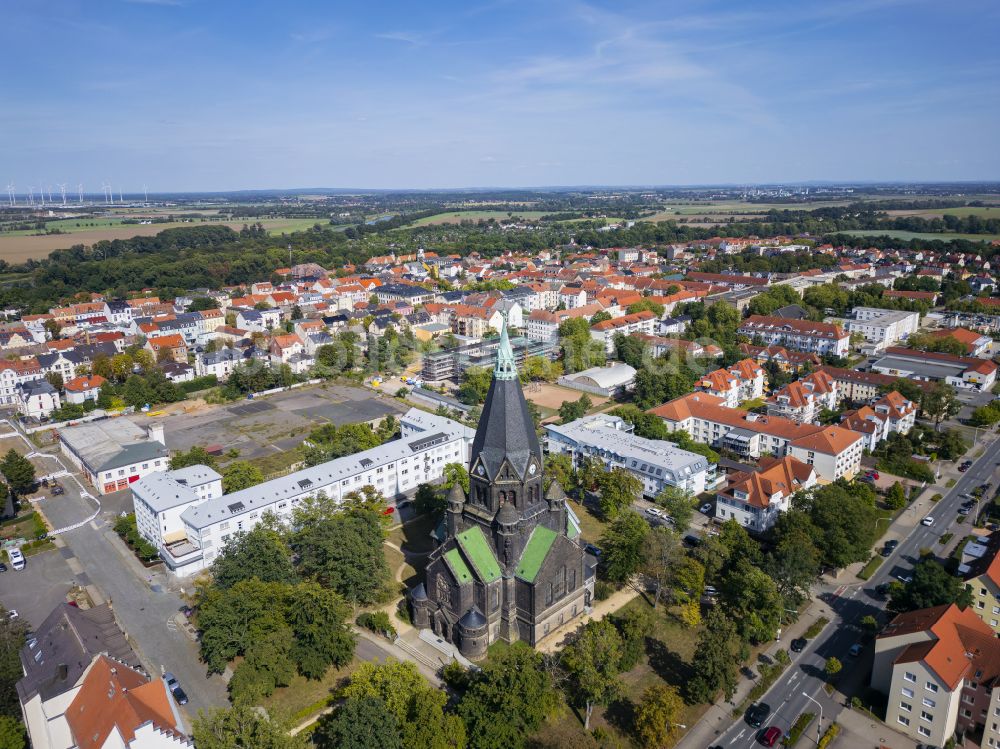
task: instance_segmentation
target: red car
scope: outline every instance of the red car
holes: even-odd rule
[[[770,747],[774,747],[783,734],[781,729],[776,726],[771,726],[762,732],[759,737],[759,741],[763,746]]]

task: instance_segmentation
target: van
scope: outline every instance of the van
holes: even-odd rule
[[[24,569],[26,565],[25,559],[22,553],[19,549],[10,549],[8,553],[12,566],[16,571],[20,571]]]

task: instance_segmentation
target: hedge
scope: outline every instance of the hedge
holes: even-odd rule
[[[788,738],[784,743],[785,747],[790,747],[794,746],[806,729],[815,718],[815,713],[807,712],[800,715],[788,732]]]
[[[205,375],[206,376],[197,377],[189,381],[178,383],[179,389],[186,394],[208,389],[218,385],[218,379],[215,374]]]
[[[159,558],[159,553],[156,547],[151,544],[139,534],[134,513],[118,518],[114,526],[115,531],[133,551],[142,562],[151,562]]]
[[[841,729],[838,723],[832,723],[820,739],[818,744],[817,749],[825,749],[839,734]]]

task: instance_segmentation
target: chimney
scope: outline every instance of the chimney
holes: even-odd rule
[[[148,425],[147,432],[149,441],[155,441],[165,446],[164,429],[163,424],[158,423]]]

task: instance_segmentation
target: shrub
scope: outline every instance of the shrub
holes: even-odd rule
[[[786,665],[790,662],[790,658],[786,650],[782,648],[776,651],[775,655],[775,659],[779,664]]]
[[[396,631],[386,611],[379,611],[363,613],[357,617],[356,622],[358,625],[384,636],[388,639],[394,639],[396,635]]]
[[[825,627],[830,621],[825,617],[821,617],[814,622],[806,631],[803,636],[807,639],[811,639],[816,637]]]
[[[806,729],[815,718],[815,713],[807,712],[800,715],[788,732],[788,738],[783,745],[786,747],[791,747],[795,745]]]
[[[595,583],[594,594],[595,600],[600,601],[606,600],[609,597],[615,592],[614,586],[608,582],[603,580],[599,580]]]
[[[821,738],[816,749],[824,749],[840,734],[840,726],[836,723],[832,723]]]
[[[218,386],[218,379],[215,374],[209,375],[198,377],[186,382],[179,383],[178,387],[183,392],[188,394]]]
[[[943,495],[939,493],[935,493],[931,498],[932,503],[933,502],[937,502],[943,499]]]
[[[151,544],[139,534],[134,513],[119,518],[114,525],[115,531],[142,561],[149,562],[158,559],[159,555],[157,548]]]

